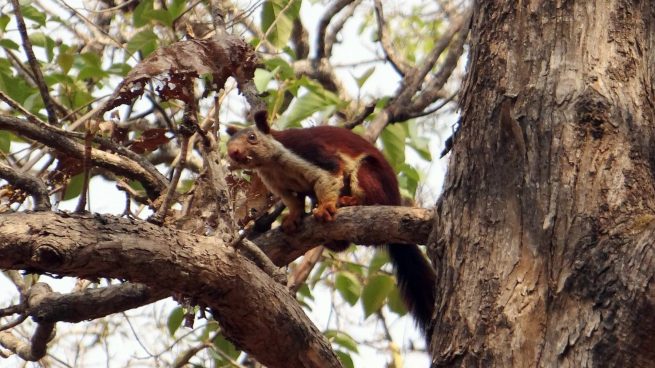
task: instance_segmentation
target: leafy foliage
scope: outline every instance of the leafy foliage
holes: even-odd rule
[[[228,12],[228,34],[221,38],[213,37],[207,2],[163,1],[146,0],[135,2],[118,2],[114,8],[99,0],[92,11],[64,8],[53,11],[35,1],[20,5],[42,75],[51,97],[59,126],[53,127],[89,152],[98,150],[114,154],[122,149],[122,157],[138,157],[151,164],[162,178],[170,180],[179,171],[182,180],[173,183],[173,224],[186,224],[179,213],[190,206],[185,200],[198,193],[201,174],[204,167],[200,153],[209,145],[207,136],[217,135],[219,121],[246,124],[243,101],[234,90],[252,81],[277,129],[328,123],[342,125],[351,122],[363,108],[365,99],[374,101],[374,110],[361,121],[367,126],[393,100],[393,96],[367,91],[377,72],[387,66],[382,62],[359,64],[338,75],[351,87],[345,90],[329,81],[314,63],[309,71],[299,72],[299,63],[309,61],[296,53],[294,25],[310,23],[308,19],[301,19],[301,7],[311,7],[314,13],[321,10],[310,2],[298,0],[266,0],[258,8],[231,8]],[[325,252],[296,296],[310,313],[321,314],[329,307],[318,304],[321,287],[330,290],[334,309],[340,314],[341,304],[358,309],[356,316],[345,321],[326,320],[324,335],[332,342],[344,367],[354,367],[366,338],[348,332],[347,325],[367,319],[372,324],[389,314],[402,318],[407,312],[398,292],[386,252],[353,247],[339,255]],[[92,212],[98,202],[127,203],[121,214],[144,218],[162,202],[153,196],[148,183],[99,166],[85,167],[89,158],[62,152],[37,139],[5,130],[0,131],[0,153],[2,160],[43,180],[59,206],[66,208],[84,193],[87,174],[122,190],[109,194],[88,188]],[[0,114],[24,118],[37,125],[48,122],[47,106],[24,54],[12,7],[0,4]],[[217,323],[211,320],[199,327],[188,328],[186,308],[169,305],[165,316],[160,318],[161,341],[170,351],[165,365],[185,359],[184,350],[170,349],[169,345],[203,345],[214,366],[234,365],[244,355],[222,335]],[[425,126],[420,127],[416,119],[387,126],[377,143],[397,173],[403,195],[410,200],[416,197],[424,175],[414,162],[408,162],[406,153],[413,151],[424,161],[432,161]],[[443,19],[421,13],[418,7],[412,7],[408,14],[387,15],[401,54],[412,63],[430,50],[442,27]],[[255,219],[274,203],[254,177],[233,175],[226,178],[239,219]],[[5,182],[0,188],[3,209],[29,208],[29,196],[16,194]],[[371,17],[351,14],[347,21],[359,25],[363,34],[377,34]],[[197,134],[186,143],[192,145],[185,163],[179,167],[185,134]],[[84,115],[101,106],[105,114],[92,121],[84,121]],[[420,34],[422,42],[401,42],[415,34]],[[189,105],[194,106],[197,119],[189,119]],[[207,227],[184,229],[205,233]],[[391,356],[391,351],[386,347],[378,348]],[[218,137],[218,144],[224,144],[225,137]],[[362,124],[354,130],[364,133]]]

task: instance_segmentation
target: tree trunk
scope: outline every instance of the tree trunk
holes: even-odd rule
[[[437,218],[430,243],[430,254],[439,275],[433,334],[430,347],[434,366],[498,366],[502,367],[555,366],[655,366],[655,254],[653,243],[655,228],[655,143],[655,8],[651,1],[606,0],[602,1],[517,2],[509,1],[478,1],[473,14],[469,71],[462,99],[462,119],[455,140],[442,199],[437,204]]]

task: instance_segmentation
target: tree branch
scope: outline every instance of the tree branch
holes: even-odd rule
[[[34,333],[29,343],[22,341],[9,332],[0,332],[0,345],[16,354],[26,361],[36,361],[44,357],[46,353],[46,346],[48,341],[52,338],[55,326],[55,322],[38,323]],[[46,295],[52,292],[51,288],[46,283],[38,283],[30,288],[26,299],[28,306],[40,304]]]
[[[461,45],[450,43],[455,38],[462,34],[465,36],[468,31],[468,24],[472,10],[468,9],[456,20],[451,24],[449,29],[438,41],[430,53],[421,64],[408,71],[397,92],[396,96],[384,110],[376,116],[375,120],[368,127],[366,136],[369,141],[375,141],[387,124],[404,120],[417,113],[420,106],[424,108],[435,100],[441,88],[436,88],[439,84],[443,85],[450,75],[457,61],[448,60],[447,68],[442,68],[443,72],[430,90],[430,94],[425,96],[421,103],[426,105],[413,105],[412,103],[417,93],[422,90],[427,75],[435,66],[439,58],[449,45],[455,50],[451,55],[461,55]]]
[[[273,261],[278,266],[286,265],[316,246],[334,240],[348,240],[358,244],[380,245],[391,242],[413,244],[425,244],[432,226],[433,211],[428,209],[388,206],[354,206],[339,209],[334,222],[324,223],[318,223],[311,215],[305,218],[299,232],[290,237],[277,228],[253,239]]]
[[[308,58],[310,48],[308,38],[308,32],[304,27],[299,19],[295,19],[293,25],[291,39],[296,56],[296,60],[300,60]]]
[[[44,103],[50,125],[57,126],[58,122],[52,99],[50,95],[39,66],[38,62],[34,53],[32,47],[18,0],[11,0],[14,10],[16,20],[23,44],[34,79]]]
[[[34,211],[43,211],[51,209],[51,205],[47,188],[43,181],[29,174],[20,172],[5,164],[0,161],[0,178],[4,179],[13,186],[27,191],[33,198],[34,202]]]
[[[27,313],[37,322],[55,322],[60,321],[74,323],[103,317],[112,314],[150,304],[167,297],[171,294],[162,289],[152,288],[142,284],[125,283],[120,285],[112,285],[107,287],[87,289],[82,291],[68,294],[63,294],[52,292],[46,295],[36,305],[31,305]]]
[[[226,336],[238,347],[249,352],[265,365],[273,367],[341,367],[340,363],[327,341],[311,322],[285,287],[275,282],[246,258],[215,237],[205,237],[153,225],[146,222],[115,217],[44,212],[40,213],[17,213],[4,215],[0,227],[0,269],[23,269],[86,278],[110,277],[124,279],[191,296],[212,309]],[[275,349],[271,349],[271,342],[275,343]]]
[[[386,25],[383,13],[382,4],[380,0],[375,0],[375,9],[378,31],[378,37],[386,58],[397,72],[403,77],[404,77],[411,68],[407,62],[399,55],[397,55],[386,31]]]
[[[151,198],[156,198],[168,185],[166,179],[155,169],[148,169],[131,159],[126,157],[122,157],[103,151],[96,149],[92,149],[92,161],[94,165],[107,169],[117,174],[125,176],[131,179],[139,181],[143,184]],[[12,131],[23,137],[29,138],[44,144],[57,150],[65,154],[73,156],[81,161],[84,157],[84,145],[76,141],[65,136],[60,132],[46,126],[38,126],[22,119],[4,115],[0,115],[0,129]]]
[[[448,80],[462,55],[466,37],[469,31],[468,27],[461,27],[458,33],[455,37],[455,41],[450,45],[448,53],[440,68],[429,81],[427,85],[419,95],[415,97],[409,109],[415,114],[419,113],[432,103],[442,96],[440,96],[442,88]]]
[[[337,36],[344,26],[347,21],[351,19],[357,7],[361,4],[362,0],[356,0],[347,6],[345,11],[340,15],[330,28],[330,32],[326,34],[325,38],[324,55],[328,58],[332,56],[332,51],[333,47],[337,40]]]
[[[337,0],[326,10],[320,20],[318,25],[317,38],[317,47],[315,59],[318,60],[322,59],[329,55],[326,52],[326,41],[327,29],[333,17],[337,15],[341,10],[354,1],[355,0]]]

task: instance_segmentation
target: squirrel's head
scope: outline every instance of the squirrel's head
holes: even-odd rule
[[[254,113],[255,127],[251,127],[240,129],[234,126],[229,126],[226,131],[230,136],[227,145],[227,152],[231,165],[236,168],[256,168],[267,164],[269,158],[274,155],[274,145],[271,144],[274,139],[270,134],[271,130],[267,118],[267,112],[264,110]]]

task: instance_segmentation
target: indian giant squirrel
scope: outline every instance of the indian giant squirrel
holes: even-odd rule
[[[233,167],[253,170],[257,173],[267,188],[282,200],[290,212],[282,221],[282,230],[291,235],[297,228],[304,213],[306,195],[314,199],[318,203],[312,213],[318,220],[329,221],[333,219],[338,207],[350,205],[401,205],[401,199],[396,176],[390,165],[378,149],[363,138],[347,129],[330,126],[325,126],[277,131],[270,128],[265,110],[254,113],[255,126],[242,129],[228,127],[228,133],[231,137],[227,144],[227,153]],[[429,339],[430,326],[435,298],[435,272],[418,247],[412,244],[388,244],[387,248],[396,272],[397,282],[404,301],[421,329]],[[339,242],[325,245],[335,251],[343,251],[348,245]]]

